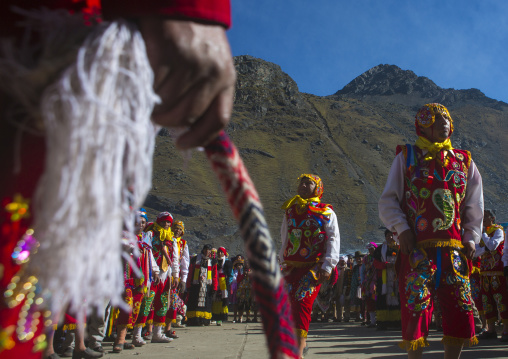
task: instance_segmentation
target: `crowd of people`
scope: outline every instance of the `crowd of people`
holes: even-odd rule
[[[172,327],[221,325],[228,320],[230,311],[233,313],[232,323],[258,323],[258,314],[251,290],[250,270],[248,262],[242,254],[231,257],[224,247],[214,248],[209,244],[204,245],[200,253],[190,255],[188,244],[184,238],[185,226],[182,221],[175,221],[169,212],[160,212],[154,222],[148,222],[146,210],[141,208],[138,214],[135,229],[135,241],[125,232],[123,247],[127,256],[124,260],[124,300],[129,308],[117,308],[107,305],[93,314],[87,325],[89,337],[86,341],[79,335],[80,326],[69,312],[63,324],[55,327],[59,334],[52,351],[57,347],[59,354],[53,353],[51,358],[66,357],[76,357],[75,350],[82,358],[99,358],[105,353],[101,343],[107,338],[114,341],[112,351],[116,353],[153,343],[168,343],[179,337]],[[126,338],[129,331],[132,339],[129,343]]]

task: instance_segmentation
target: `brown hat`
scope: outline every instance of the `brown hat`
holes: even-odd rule
[[[360,251],[356,251],[354,256],[355,260],[357,258],[361,258],[365,255],[360,252]]]

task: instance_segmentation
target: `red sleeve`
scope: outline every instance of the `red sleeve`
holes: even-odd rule
[[[374,267],[377,269],[381,270],[386,269],[386,263],[383,262],[376,259],[375,259],[373,263]]]
[[[217,267],[215,264],[212,268],[212,284],[213,290],[217,291],[219,286],[218,283],[218,274]]]
[[[230,0],[150,0],[143,2],[136,0],[102,0],[102,7],[105,18],[124,17],[131,18],[135,18],[143,16],[158,15],[179,19],[183,19],[201,21],[213,23],[225,26],[227,28],[231,27]]]

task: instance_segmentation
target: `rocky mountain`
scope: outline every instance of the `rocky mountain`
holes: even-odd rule
[[[323,201],[333,204],[339,220],[343,251],[362,249],[367,241],[381,241],[383,237],[382,224],[378,217],[377,202],[382,191],[398,144],[413,143],[416,137],[414,131],[414,115],[421,105],[431,102],[440,102],[448,107],[454,121],[455,130],[452,140],[455,147],[469,149],[483,177],[486,206],[498,209],[498,218],[508,220],[506,175],[508,171],[507,155],[508,131],[508,104],[488,98],[477,89],[464,90],[442,89],[429,79],[391,65],[379,65],[358,76],[341,90],[330,96],[322,97],[300,92],[296,83],[276,65],[247,55],[234,58],[238,75],[233,116],[227,131],[238,147],[261,196],[272,235],[276,242],[280,241],[279,229],[283,213],[280,209],[282,203],[295,194],[297,177],[302,173],[316,173],[323,179],[325,190]],[[168,131],[163,131],[158,138],[154,161],[153,188],[145,204],[153,219],[157,211],[168,210],[186,223],[186,237],[194,253],[204,244],[223,245],[233,254],[244,252],[240,235],[221,190],[203,154],[199,152],[180,154],[175,149]]]

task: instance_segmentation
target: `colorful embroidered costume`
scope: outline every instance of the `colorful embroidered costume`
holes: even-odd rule
[[[6,291],[17,288],[8,287],[12,280],[19,278],[20,265],[28,259],[27,254],[35,242],[33,224],[40,218],[31,210],[34,191],[43,173],[55,163],[45,163],[46,150],[51,141],[46,142],[48,132],[42,128],[40,114],[32,112],[12,101],[15,85],[2,77],[2,87],[0,97],[0,118],[1,150],[3,162],[3,173],[0,179],[0,200],[2,204],[0,223],[0,292],[2,296],[0,303],[0,356],[16,358],[40,358],[46,345],[45,325],[51,325],[51,313],[39,306],[47,306],[47,301],[37,295],[42,288],[36,288],[39,279],[29,276],[29,281],[18,284],[27,288],[22,302],[14,303]],[[28,77],[36,78],[37,90],[31,87],[37,108],[41,107],[41,94],[56,82],[67,66],[65,61],[55,61],[63,64],[63,68],[47,73],[41,70],[56,64],[40,57],[53,55],[44,50],[40,35],[49,29],[34,28],[32,33],[24,33],[25,28],[19,26],[20,22],[37,23],[47,23],[51,27],[63,19],[68,19],[66,9],[89,26],[92,16],[98,15],[98,9],[86,5],[100,5],[100,0],[1,0],[0,11],[3,15],[0,25],[0,37],[3,43],[12,45],[13,53],[29,53],[30,68],[25,68],[23,62],[18,65]],[[135,0],[110,0],[103,3],[108,18],[122,16],[126,18],[136,19],[142,16],[162,16],[184,20],[194,20],[230,27],[230,8],[228,0],[197,0],[191,2],[174,0],[158,1],[148,1],[142,4]],[[59,32],[57,45],[68,46],[75,50],[82,44],[66,41],[78,37],[70,30],[63,29]],[[48,177],[48,183],[77,174],[87,178],[92,170],[71,171],[79,166],[75,162],[68,173],[59,173],[56,177]],[[89,283],[86,278],[76,278],[76,271],[68,271],[76,283],[80,284],[86,294],[91,285],[106,285],[100,281]],[[93,149],[96,159],[110,158],[107,148],[99,144]],[[118,147],[135,151],[132,147],[124,146],[112,130],[115,125],[109,122],[108,133]],[[139,133],[143,127],[138,125],[135,129],[129,128],[122,112],[122,124],[119,131],[131,132],[141,137]],[[122,190],[123,181],[110,181],[106,191],[117,194]],[[94,132],[89,133],[86,128],[80,128],[80,137],[103,137]],[[73,60],[60,46],[55,46],[60,59],[67,58]],[[72,245],[85,239],[65,233]],[[17,59],[2,51],[1,62],[8,59],[11,63]],[[20,71],[14,71],[8,66],[2,66],[3,74],[7,72],[17,75]],[[89,202],[85,204],[78,202],[77,206],[94,212]],[[130,156],[121,158],[122,164],[135,163]],[[81,272],[93,272],[110,273],[93,267]],[[116,221],[119,216],[120,207],[110,212]],[[98,172],[108,172],[109,168],[100,168],[99,161],[95,161]],[[128,197],[131,205],[139,201],[134,196],[117,196]],[[68,286],[67,281],[53,280],[60,286]],[[116,237],[97,239],[116,241],[121,239]],[[25,299],[32,303],[27,311]],[[109,218],[101,217],[102,221],[109,224]],[[34,46],[20,49],[20,44]],[[51,16],[61,14],[55,22]],[[78,256],[83,256],[83,251],[76,250]],[[16,13],[11,10],[15,7],[21,10]],[[61,294],[54,290],[53,298]],[[27,20],[22,13],[31,14]],[[82,302],[84,297],[74,293]],[[77,214],[87,220],[88,215]],[[121,233],[121,223],[116,232]],[[116,286],[112,291],[121,292]],[[139,111],[136,104],[129,103]],[[42,242],[42,247],[51,244]],[[134,92],[141,92],[138,86]],[[44,16],[49,14],[49,22]],[[81,148],[77,141],[73,144]],[[55,271],[55,276],[63,274]],[[119,284],[122,279],[117,275]],[[120,267],[120,255],[117,260]],[[60,260],[53,258],[53,263]],[[115,163],[109,161],[113,168]]]
[[[480,239],[483,210],[483,194],[481,177],[468,151],[453,149],[449,138],[441,143],[432,143],[424,137],[421,128],[432,126],[438,114],[448,122],[453,131],[453,123],[446,108],[439,104],[427,104],[418,111],[415,123],[417,132],[420,136],[414,145],[399,146],[382,195],[379,202],[379,216],[389,230],[400,234],[410,229],[416,237],[416,248],[410,255],[400,254],[399,279],[399,290],[401,302],[403,349],[415,350],[427,345],[428,328],[433,310],[432,301],[433,296],[438,300],[443,314],[443,344],[448,345],[471,345],[476,343],[469,278],[468,262],[461,250],[464,243],[475,243]]]
[[[154,314],[153,323],[158,334],[161,327],[165,326],[166,316],[169,306],[169,300],[172,275],[178,275],[179,271],[179,263],[173,260],[178,257],[176,245],[174,247],[173,235],[171,229],[165,229],[160,225],[165,221],[173,222],[173,217],[167,212],[161,212],[157,217],[157,222],[147,226],[145,233],[148,242],[151,242],[153,255],[160,272],[156,281],[152,282],[150,289],[144,298],[140,308],[140,312],[136,321],[135,327],[143,327],[148,319],[152,305],[153,305]]]
[[[284,204],[285,214],[282,224],[281,230],[282,246],[279,254],[280,260],[284,267],[285,274],[293,315],[298,336],[306,339],[310,322],[313,304],[321,286],[317,284],[318,272],[322,269],[330,274],[338,262],[339,257],[340,237],[337,219],[332,207],[328,204],[320,203],[320,199],[323,193],[323,184],[319,177],[312,175],[304,174],[298,179],[307,178],[313,181],[316,185],[313,197],[306,199],[296,196]]]
[[[192,326],[209,325],[212,317],[212,300],[213,292],[217,291],[218,285],[217,265],[215,260],[205,256],[201,253],[193,258],[191,258],[187,283],[188,298],[187,307],[188,326]]]
[[[231,262],[227,257],[227,250],[223,247],[221,247],[217,250],[225,256],[221,260],[220,257],[217,261],[218,281],[219,289],[214,296],[212,306],[212,320],[216,320],[219,326],[222,321],[227,321],[229,311],[228,307],[229,303],[229,290],[231,283],[233,280],[233,266]]]
[[[174,237],[174,242],[178,251],[177,257],[172,260],[179,262],[180,274],[180,283],[186,283],[188,275],[190,259],[188,246],[186,240],[182,239],[185,232],[185,227],[183,221],[175,221],[172,225],[172,230],[174,234],[177,228],[182,230],[182,234],[180,237]],[[171,289],[169,307],[167,314],[166,321],[176,322],[177,315],[179,314],[185,316],[186,309],[185,308],[185,304],[179,293],[179,288],[175,287]]]
[[[377,289],[376,312],[377,322],[378,328],[385,328],[389,327],[396,328],[400,326],[401,316],[398,285],[398,280],[394,266],[399,250],[399,246],[395,243],[390,245],[385,241],[382,245],[377,248],[374,253],[374,266],[377,270]]]
[[[481,257],[481,266],[480,271],[481,283],[482,311],[489,325],[494,323],[498,317],[498,312],[503,322],[508,321],[508,289],[503,270],[504,265],[502,260],[504,245],[504,231],[502,226],[494,224],[484,230],[480,246],[477,246],[477,252]]]
[[[372,242],[367,245],[367,249],[369,249],[369,252],[362,260],[361,279],[362,297],[365,302],[365,308],[366,312],[371,313],[376,311],[376,295],[377,273],[376,269],[374,266],[374,256],[370,252],[372,250],[376,250],[374,249],[378,246]]]

